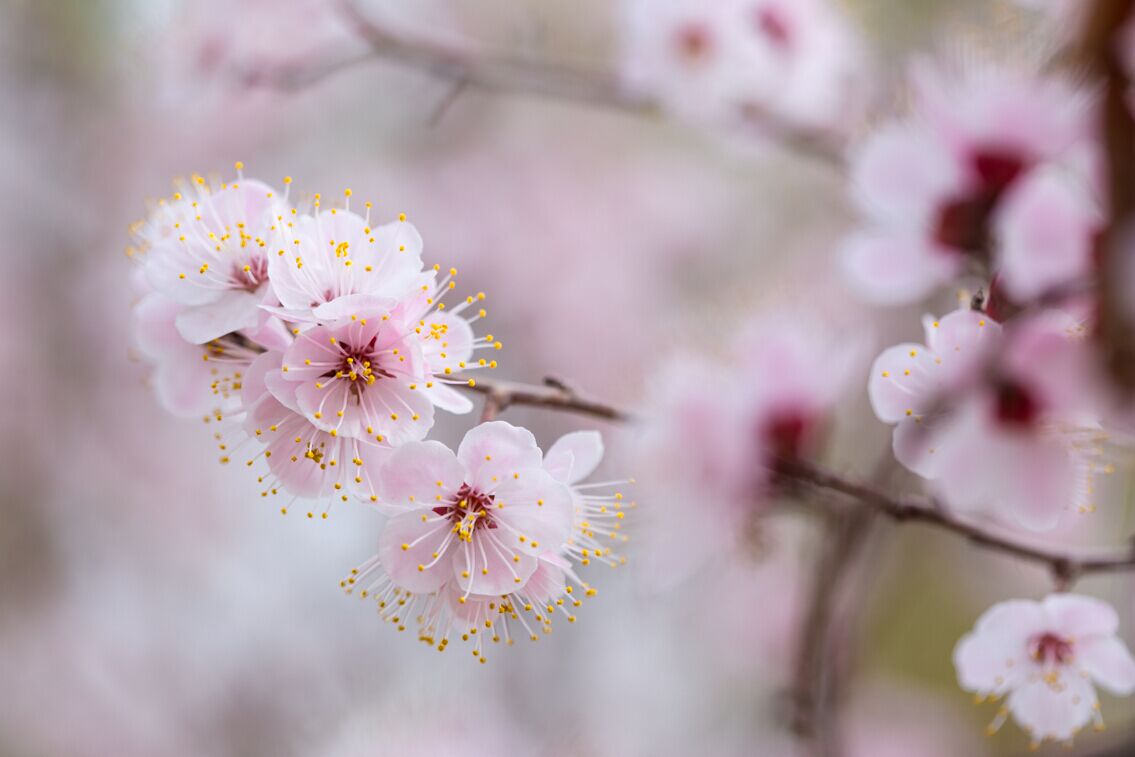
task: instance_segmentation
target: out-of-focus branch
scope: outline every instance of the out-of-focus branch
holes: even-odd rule
[[[653,115],[661,109],[654,99],[629,90],[609,71],[577,67],[561,62],[506,55],[421,35],[411,36],[402,31],[395,31],[364,11],[358,0],[339,0],[340,14],[370,50],[360,55],[343,55],[336,50],[323,61],[305,66],[291,65],[273,70],[249,72],[243,78],[248,84],[294,91],[307,87],[342,70],[370,60],[384,60],[394,64],[422,71],[440,80],[450,82],[453,88],[446,104],[458,93],[470,88],[499,93],[511,93],[566,100],[620,110],[639,115]],[[843,167],[843,157],[840,150],[821,134],[778,121],[772,113],[761,119],[762,131],[772,139],[799,154],[830,166]]]
[[[1135,10],[1135,0],[1096,0],[1088,19],[1081,45],[1081,57],[1091,71],[1102,80],[1104,94],[1101,128],[1108,172],[1110,222],[1100,241],[1099,287],[1100,293],[1099,335],[1106,369],[1128,397],[1135,395],[1135,314],[1129,301],[1132,276],[1132,246],[1135,242],[1135,125],[1129,100],[1131,85],[1120,42],[1121,29],[1130,21]]]
[[[814,570],[810,598],[802,626],[801,646],[797,652],[796,669],[791,697],[791,729],[807,744],[814,757],[835,757],[841,753],[836,712],[839,683],[833,677],[839,666],[832,663],[836,650],[833,636],[836,607],[842,589],[851,573],[848,568],[865,543],[873,513],[870,508],[861,506],[841,512],[829,512],[824,536],[819,545],[821,551]]]
[[[1085,553],[1068,552],[1030,543],[1011,536],[990,531],[983,526],[957,516],[930,500],[896,497],[873,486],[844,477],[814,464],[801,461],[787,461],[778,467],[781,476],[791,481],[845,496],[901,523],[918,522],[956,534],[981,547],[1047,567],[1060,586],[1067,586],[1084,574],[1135,570],[1135,545],[1105,552]]]
[[[1060,585],[1069,585],[1084,574],[1135,570],[1135,544],[1106,552],[1080,553],[1060,550],[1028,542],[1011,535],[988,530],[986,526],[955,515],[935,501],[924,497],[898,497],[880,488],[842,475],[817,464],[800,460],[790,460],[777,463],[777,474],[783,483],[805,486],[839,495],[899,523],[920,523],[955,534],[982,548],[1046,566]],[[632,421],[634,414],[611,404],[584,398],[558,380],[547,378],[542,386],[479,378],[469,390],[487,395],[492,403],[490,418],[513,405],[540,407],[620,422]]]
[[[374,57],[426,72],[437,78],[489,91],[518,93],[578,101],[629,110],[649,112],[654,109],[653,103],[625,91],[615,77],[606,72],[572,67],[566,64],[490,53],[423,36],[411,37],[391,29],[364,11],[357,0],[338,0],[342,15],[358,37],[368,45]]]
[[[461,385],[470,390],[486,396],[482,420],[491,420],[510,406],[517,405],[537,407],[579,414],[611,421],[627,422],[633,419],[633,414],[605,403],[581,397],[577,392],[562,382],[553,378],[545,378],[545,385],[532,385],[488,379],[476,379],[473,385]]]

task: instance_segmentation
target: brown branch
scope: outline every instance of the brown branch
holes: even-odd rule
[[[1066,586],[1085,574],[1135,570],[1135,545],[1111,551],[1077,554],[1027,542],[1016,537],[987,530],[981,525],[955,515],[927,499],[895,497],[868,484],[857,482],[811,463],[794,461],[778,465],[779,475],[788,480],[845,496],[901,523],[918,522],[961,536],[977,546],[1047,567],[1059,584]]]
[[[510,406],[516,405],[529,406],[574,413],[616,422],[630,422],[634,416],[629,412],[601,402],[581,397],[577,392],[558,380],[547,378],[543,386],[532,385],[489,379],[476,379],[474,385],[460,385],[469,390],[486,395],[485,405],[481,420],[491,420]]]
[[[808,461],[794,460],[777,463],[777,474],[782,481],[806,486],[843,496],[899,523],[921,523],[962,537],[979,547],[1045,566],[1061,584],[1069,584],[1084,574],[1135,570],[1135,545],[1103,552],[1087,553],[1066,552],[1048,546],[1031,543],[1009,534],[987,530],[986,526],[955,515],[935,500],[924,497],[901,497],[892,495],[877,487],[849,478]],[[476,385],[467,389],[490,396],[492,403],[491,417],[513,405],[523,405],[579,414],[616,422],[630,422],[636,417],[633,413],[613,405],[581,397],[569,387],[554,379],[546,379],[542,386],[477,378]]]
[[[1099,287],[1100,293],[1098,335],[1103,351],[1104,364],[1113,379],[1129,398],[1135,394],[1135,317],[1129,299],[1130,268],[1135,262],[1132,258],[1132,247],[1135,242],[1135,123],[1129,101],[1131,85],[1120,42],[1120,32],[1135,12],[1135,0],[1095,0],[1081,43],[1081,54],[1085,64],[1103,81],[1104,101],[1101,110],[1101,135],[1105,149],[1111,220],[1100,241]]]

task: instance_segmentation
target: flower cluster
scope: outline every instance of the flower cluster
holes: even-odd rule
[[[623,80],[632,91],[658,100],[664,108],[689,121],[732,129],[774,133],[792,131],[814,135],[843,131],[864,106],[864,57],[861,45],[836,4],[821,0],[729,0],[704,4],[687,0],[632,0],[624,6]]]
[[[1061,79],[1004,72],[953,79],[921,66],[914,71],[914,110],[905,121],[886,125],[864,144],[853,166],[855,190],[865,221],[840,250],[843,269],[854,289],[872,302],[889,305],[921,301],[952,284],[963,292],[976,278],[982,288],[976,296],[962,295],[960,310],[923,318],[924,341],[896,344],[876,357],[868,381],[868,396],[878,419],[893,426],[893,453],[898,462],[927,481],[940,506],[950,512],[991,517],[1007,528],[1049,533],[1096,509],[1096,476],[1112,472],[1115,446],[1109,423],[1119,415],[1096,349],[1099,311],[1090,286],[1098,278],[1096,246],[1106,218],[1093,98]],[[1099,600],[1060,594],[1042,601],[1009,601],[991,608],[956,649],[955,662],[961,686],[984,697],[1010,696],[991,727],[994,731],[1011,715],[1037,741],[1070,739],[1086,723],[1103,724],[1092,680],[1119,695],[1135,692],[1135,662],[1116,635],[1116,611]]]
[[[401,626],[416,607],[422,636],[446,646],[451,625],[503,626],[510,616],[531,629],[549,629],[555,608],[572,608],[595,590],[576,576],[571,562],[620,564],[610,545],[622,541],[623,494],[579,484],[600,462],[603,444],[595,431],[567,435],[543,456],[531,432],[502,422],[483,423],[470,431],[456,454],[437,441],[425,441],[438,410],[468,414],[474,404],[454,387],[475,385],[472,371],[497,367],[495,361],[477,354],[502,348],[492,335],[474,336],[473,324],[486,315],[482,292],[448,304],[457,271],[422,267],[422,237],[403,215],[386,224],[372,223],[370,202],[362,215],[352,210],[350,189],[340,207],[324,208],[318,193],[301,207],[290,202],[290,177],[283,192],[240,175],[237,181],[219,184],[197,176],[132,229],[138,243],[129,252],[139,264],[142,297],[134,312],[138,350],[155,365],[153,380],[161,401],[173,412],[225,425],[217,437],[226,463],[248,444],[255,448],[246,461],[250,467],[263,460],[263,496],[284,495],[283,513],[298,499],[322,503],[324,519],[333,502],[357,499],[388,515],[376,557],[342,583],[350,591],[359,580],[372,581],[361,595],[377,597],[382,615]]]

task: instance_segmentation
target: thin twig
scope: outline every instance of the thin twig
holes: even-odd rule
[[[797,653],[795,680],[792,693],[792,713],[791,726],[794,733],[806,742],[815,757],[835,757],[841,753],[836,713],[838,681],[833,680],[835,647],[833,635],[836,606],[843,587],[850,574],[848,567],[860,552],[866,540],[873,512],[870,508],[860,506],[848,512],[827,512],[825,536],[820,543],[821,552],[814,571],[809,604],[801,625],[802,633],[801,646]]]
[[[814,463],[800,460],[778,462],[777,474],[783,480],[842,495],[900,523],[912,522],[921,523],[961,536],[979,547],[1045,566],[1060,583],[1068,585],[1084,574],[1135,570],[1135,545],[1107,551],[1081,554],[1030,543],[1014,536],[989,530],[983,525],[958,516],[928,497],[898,497],[879,488],[836,473]],[[629,422],[635,417],[631,412],[607,403],[581,397],[572,389],[553,379],[541,386],[479,378],[469,390],[496,397],[495,413],[511,405],[522,405],[575,413],[607,420]]]
[[[581,397],[576,391],[554,379],[547,379],[544,386],[532,385],[488,379],[476,379],[475,385],[460,385],[469,390],[487,395],[486,406],[492,403],[492,417],[512,405],[530,406],[575,413],[611,421],[630,422],[634,416],[629,412],[605,403]]]
[[[603,71],[575,68],[566,64],[525,57],[506,56],[477,50],[472,47],[459,47],[443,41],[422,36],[411,38],[388,28],[362,10],[357,0],[340,0],[339,5],[342,15],[360,39],[367,43],[375,57],[422,70],[438,78],[490,91],[514,92],[616,107],[628,110],[651,111],[654,106],[650,101],[634,96],[623,89],[616,78]]]
[[[1080,553],[1064,551],[1030,543],[1013,536],[993,532],[978,524],[962,518],[943,508],[936,507],[928,499],[896,497],[870,485],[847,478],[811,463],[800,461],[783,462],[778,468],[780,475],[793,481],[844,495],[881,513],[900,523],[919,522],[959,535],[980,547],[1046,566],[1061,585],[1068,585],[1084,574],[1135,570],[1135,545],[1104,552]]]

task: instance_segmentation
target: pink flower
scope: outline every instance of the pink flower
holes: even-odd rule
[[[872,405],[879,419],[896,426],[893,439],[895,455],[907,468],[930,480],[949,505],[965,512],[993,508],[999,515],[1032,530],[1051,530],[1068,510],[1091,511],[1092,482],[1103,436],[1096,420],[1087,349],[1077,322],[1061,313],[1045,313],[1017,322],[1007,331],[983,313],[963,308],[938,320],[925,318],[926,344],[902,344],[885,350],[873,364],[868,387]]]
[[[885,305],[917,301],[964,272],[972,261],[1001,272],[1007,292],[1022,299],[1084,272],[1099,213],[1090,202],[1093,153],[1090,102],[1066,82],[993,71],[963,79],[948,79],[927,68],[915,69],[916,114],[906,121],[885,126],[867,142],[855,160],[853,181],[866,226],[846,241],[841,259],[848,280],[865,298]]]
[[[277,312],[291,322],[325,322],[337,320],[361,309],[390,308],[397,302],[418,293],[420,287],[431,282],[434,274],[422,272],[422,239],[416,229],[401,216],[399,220],[375,228],[371,228],[369,202],[365,218],[345,209],[319,210],[318,199],[314,215],[302,215],[286,225],[289,243],[268,255],[268,268],[273,290],[282,305]]]
[[[698,3],[687,0],[631,0],[624,15],[623,77],[629,89],[659,100],[665,108],[692,122],[737,128],[792,128],[808,131],[840,131],[848,126],[862,106],[864,98],[863,53],[857,37],[837,7],[823,0],[732,0],[728,2]]]
[[[411,324],[384,311],[364,312],[327,325],[320,325],[298,334],[294,343],[285,351],[281,370],[285,381],[295,382],[295,405],[313,425],[332,434],[356,438],[370,437],[376,442],[397,445],[424,438],[432,426],[434,407],[429,394],[435,383],[424,356],[421,340]]]
[[[282,489],[292,497],[281,509],[284,514],[296,498],[347,501],[351,493],[370,501],[377,501],[376,487],[372,474],[389,454],[391,448],[366,437],[360,439],[334,435],[312,424],[300,411],[296,398],[297,385],[284,379],[281,371],[282,353],[274,351],[261,354],[243,374],[241,393],[246,414],[242,429],[252,438],[264,445],[262,451],[246,462],[250,467],[261,455],[265,458],[270,474],[260,480],[265,486],[264,495],[277,494]],[[322,516],[327,517],[329,503]],[[315,514],[308,510],[309,519]]]
[[[1059,289],[1063,285],[1086,281],[1093,271],[1096,236],[1102,228],[1103,214],[1090,197],[1088,188],[1074,174],[1056,167],[1045,167],[1030,172],[1006,198],[995,224],[995,233],[999,240],[998,259],[1000,278],[1010,299],[1015,302],[1027,302]]]
[[[805,320],[782,315],[761,318],[742,330],[726,363],[683,354],[668,359],[650,398],[650,418],[637,449],[659,532],[650,537],[668,567],[666,578],[683,574],[701,561],[731,545],[745,532],[745,520],[760,512],[775,490],[777,465],[782,461],[818,453],[839,402],[853,384],[862,351],[859,340],[838,339],[827,329]]]
[[[380,537],[378,558],[394,583],[417,594],[437,591],[451,579],[464,594],[503,595],[523,587],[538,568],[538,558],[547,551],[558,551],[566,542],[572,527],[572,502],[569,490],[543,470],[541,453],[530,431],[498,421],[479,425],[467,433],[456,454],[437,441],[407,443],[394,451],[382,472],[379,484],[380,507],[391,516]]]
[[[572,496],[574,512],[572,534],[565,546],[565,553],[586,567],[593,559],[614,567],[625,563],[625,558],[616,555],[605,542],[625,543],[629,538],[620,533],[624,514],[623,494],[617,491],[605,494],[597,491],[628,482],[618,481],[586,484],[582,483],[598,466],[604,454],[602,436],[596,431],[579,431],[564,435],[551,446],[544,457],[544,469],[558,481],[568,486]]]
[[[1041,601],[1015,600],[1000,603],[987,610],[978,620],[973,631],[960,639],[953,656],[961,687],[982,697],[1009,697],[989,728],[995,732],[1010,715],[1038,743],[1050,739],[1068,741],[1089,722],[1103,727],[1095,684],[1120,697],[1135,693],[1135,659],[1117,634],[1118,618],[1113,607],[1099,600],[1079,595],[1053,594]]]
[[[259,307],[268,295],[268,250],[284,246],[283,220],[289,212],[285,198],[278,197],[274,190],[261,182],[241,178],[236,183],[213,186],[196,176],[184,195],[178,191],[170,201],[162,200],[148,219],[133,228],[137,243],[133,257],[140,262],[152,289],[186,307],[175,318],[178,331],[186,341],[200,344],[234,332],[257,328],[261,318]]]
[[[473,654],[484,662],[484,647],[489,641],[510,643],[520,634],[537,641],[540,631],[550,633],[557,612],[574,622],[573,610],[597,590],[576,575],[567,557],[576,557],[585,566],[593,558],[614,566],[622,561],[598,544],[598,535],[618,537],[622,495],[594,496],[567,487],[554,476],[575,482],[590,473],[603,453],[597,434],[568,434],[543,458],[530,432],[503,422],[489,422],[467,433],[456,455],[438,441],[409,443],[393,451],[378,474],[379,508],[391,517],[380,534],[378,554],[357,568],[340,583],[348,593],[376,600],[380,616],[405,631],[410,617],[416,620],[419,640],[445,651],[453,634],[473,643]]]

